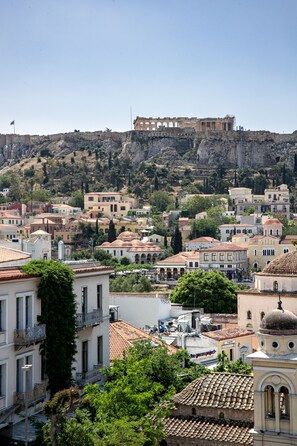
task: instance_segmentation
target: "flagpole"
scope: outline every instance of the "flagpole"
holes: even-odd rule
[[[13,123],[14,129],[14,135],[15,133],[15,119],[14,121],[14,125]]]

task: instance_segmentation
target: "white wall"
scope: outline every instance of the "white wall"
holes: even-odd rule
[[[152,292],[153,293],[110,293],[110,305],[115,305],[119,307],[119,311],[118,315],[119,319],[125,320],[140,329],[144,329],[145,325],[151,326],[158,325],[158,320],[168,319],[170,316],[171,303],[165,294]]]

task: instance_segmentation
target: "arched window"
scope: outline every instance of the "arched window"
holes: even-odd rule
[[[252,319],[252,314],[250,310],[248,310],[247,313],[247,319],[250,320]]]
[[[264,319],[265,314],[266,313],[262,312],[260,314],[260,319],[263,320],[263,317]]]
[[[192,408],[192,415],[195,416],[196,414],[196,408]]]
[[[278,283],[279,282],[275,281],[273,283],[273,291],[276,292],[278,291]]]
[[[280,414],[280,418],[283,419],[289,419],[290,417],[289,396],[289,392],[287,388],[283,386],[280,389],[279,394]]]
[[[265,389],[265,416],[269,418],[275,418],[275,406],[274,389],[272,386],[268,385]]]

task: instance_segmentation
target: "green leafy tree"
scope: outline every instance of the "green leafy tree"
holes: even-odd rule
[[[229,360],[227,358],[225,353],[223,352],[223,353],[218,355],[218,362],[217,366],[213,368],[213,372],[218,372],[222,373],[226,372],[229,373],[244,374],[248,375],[252,373],[252,366],[244,362],[243,361],[241,357],[237,361],[233,362]]]
[[[205,313],[236,313],[237,309],[237,302],[236,291],[234,283],[225,276],[222,272],[216,271],[210,271],[198,270],[184,275],[179,279],[176,287],[170,295],[170,300],[173,302],[182,304],[186,306],[197,306],[204,309]]]
[[[75,191],[71,196],[68,202],[69,205],[75,207],[80,207],[82,210],[84,207],[84,197],[83,193],[79,190],[77,191]]]
[[[208,372],[205,367],[197,367],[188,361],[188,354],[182,350],[174,354],[169,354],[167,348],[161,344],[155,346],[149,340],[135,344],[128,352],[123,360],[115,360],[112,367],[105,370],[107,380],[102,391],[97,385],[85,387],[78,409],[75,412],[73,417],[67,417],[67,412],[71,406],[69,400],[69,394],[65,395],[65,401],[59,397],[56,405],[46,406],[48,421],[44,429],[44,439],[47,446],[155,446],[160,438],[164,436],[162,419],[168,412],[165,402],[171,396],[185,387],[189,378],[192,379]],[[187,368],[182,368],[184,363]]]
[[[218,235],[218,225],[216,221],[212,218],[205,218],[201,219],[193,220],[191,222],[191,229],[190,238],[192,239],[205,236],[216,238]]]
[[[155,208],[157,212],[163,212],[167,209],[169,205],[174,205],[175,202],[173,197],[164,191],[160,190],[153,192],[150,198],[150,204]]]
[[[110,220],[109,224],[108,233],[108,242],[110,243],[116,240],[117,237],[116,232],[115,226],[113,220]]]
[[[124,256],[120,259],[120,264],[123,265],[129,265],[130,263],[130,261],[128,257]]]
[[[114,279],[110,281],[110,291],[115,292],[150,292],[152,289],[152,285],[149,279],[142,274],[140,278],[137,274],[130,274],[126,276],[118,276]]]
[[[71,268],[61,263],[50,260],[32,260],[22,267],[23,271],[29,274],[42,276],[38,288],[38,296],[41,300],[41,311],[40,322],[46,325],[46,339],[42,347],[45,356],[49,390],[52,396],[60,390],[70,387],[72,379],[72,366],[76,351],[76,302],[75,295],[73,291],[73,284],[74,274]]]

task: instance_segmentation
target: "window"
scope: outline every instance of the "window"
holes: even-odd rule
[[[284,248],[283,252],[284,254],[289,252],[289,249],[288,248]]]
[[[273,249],[263,249],[262,253],[264,257],[265,256],[274,256],[275,254],[275,250]]]
[[[87,313],[88,309],[88,291],[87,287],[82,287],[81,292],[81,297],[82,313],[85,314]]]
[[[252,319],[252,314],[250,310],[248,310],[247,313],[247,319],[250,320]]]
[[[256,257],[257,253],[257,250],[254,250],[254,254]]]
[[[0,398],[5,396],[6,384],[6,364],[0,364]]]
[[[102,309],[102,284],[97,284],[97,307],[98,309]]]
[[[82,372],[85,373],[88,371],[88,341],[84,341],[83,343],[82,341]]]
[[[204,253],[204,261],[208,261],[209,259],[209,254],[208,253]]]
[[[94,197],[90,196],[88,197],[88,201],[94,201]]]
[[[33,388],[33,358],[32,354],[28,354],[17,358],[16,363],[16,391],[19,392],[27,392],[32,390]],[[26,365],[32,365],[26,372],[22,367]]]
[[[99,336],[97,339],[97,364],[102,364],[103,362],[103,336]]]
[[[275,418],[275,407],[274,392],[274,388],[271,386],[267,386],[265,389],[265,413],[266,417],[271,418]]]
[[[120,210],[123,211],[127,210],[126,209],[126,207],[124,206],[120,206]]]
[[[229,229],[226,229],[226,234],[229,234],[230,230],[229,232]]]
[[[227,259],[228,261],[232,261],[232,253],[228,253],[227,255]]]
[[[32,294],[27,294],[29,295],[18,295],[16,299],[16,329],[20,330],[21,329],[29,328],[33,326],[33,298]]]
[[[5,331],[6,329],[6,300],[2,299],[4,300],[0,300],[0,332]]]
[[[214,253],[211,254],[211,259],[212,261],[216,261],[216,254]]]
[[[280,409],[280,418],[283,419],[289,419],[290,417],[290,409],[289,392],[287,388],[283,386],[280,389],[279,395]]]
[[[260,318],[262,321],[265,316],[265,313],[263,312],[261,312],[260,314]]]
[[[189,267],[192,268],[193,266],[193,262],[189,262]]]
[[[198,262],[195,262],[195,267],[198,268]]]

